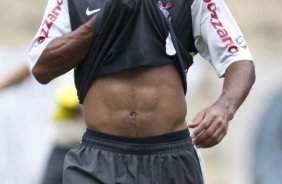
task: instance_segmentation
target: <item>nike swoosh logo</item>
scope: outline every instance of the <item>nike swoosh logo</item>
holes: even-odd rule
[[[89,10],[89,6],[86,10],[86,15],[89,16],[94,14],[100,11],[100,9]]]

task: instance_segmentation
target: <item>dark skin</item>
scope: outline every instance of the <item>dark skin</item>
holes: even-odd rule
[[[248,95],[252,85],[255,80],[255,71],[254,66],[252,62],[240,61],[232,64],[227,70],[225,76],[223,88],[222,93],[218,100],[214,104],[200,112],[196,116],[193,120],[188,126],[188,127],[193,129],[192,140],[195,145],[199,148],[205,148],[213,146],[219,143],[225,135],[226,135],[229,123],[232,120],[235,113],[240,106]]]
[[[177,70],[172,63],[166,65],[151,67],[141,67],[99,77],[94,81],[87,94],[82,105],[84,119],[87,127],[93,130],[109,134],[130,137],[145,137],[158,135],[173,132],[187,128],[187,123],[185,122],[186,112],[186,103],[181,80]],[[253,63],[249,61],[237,61],[229,66],[228,70],[226,71],[222,93],[216,102],[211,106],[200,112],[189,126],[193,131],[192,139],[194,144],[198,147],[204,148],[213,146],[219,143],[226,134],[230,120],[232,119],[236,111],[246,98],[255,80],[255,72]],[[74,31],[50,42],[42,54],[32,71],[36,79],[40,82],[44,84],[72,69],[80,63],[86,55],[91,42],[93,25],[95,21],[95,15],[87,22]]]
[[[86,55],[89,47],[91,43],[93,25],[95,21],[95,15],[89,21],[84,24],[74,31],[59,38],[53,40],[48,46],[42,54],[38,61],[36,65],[32,70],[32,72],[37,80],[42,84],[46,84],[55,78],[67,72],[72,69],[79,64]]]

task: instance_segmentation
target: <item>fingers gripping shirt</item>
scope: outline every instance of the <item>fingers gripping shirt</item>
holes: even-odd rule
[[[177,66],[179,70],[187,69],[190,63],[187,63],[188,53],[194,53],[198,52],[212,64],[219,76],[223,75],[229,65],[234,62],[240,60],[252,60],[249,50],[237,25],[228,9],[222,0],[185,0],[181,1],[171,0],[155,0],[155,3],[168,21],[165,24],[164,28],[159,29],[157,21],[149,23],[156,27],[162,32],[156,37],[160,42],[159,46],[154,45],[148,46],[146,37],[140,35],[142,32],[142,24],[139,25],[136,37],[137,39],[139,35],[138,48],[142,50],[146,53],[146,48],[153,49],[157,49],[160,55],[163,59],[158,61],[164,63],[171,62],[176,53],[174,52],[182,52],[182,58],[185,62]],[[49,0],[41,26],[31,44],[29,54],[32,68],[49,42],[55,38],[60,37],[71,31],[90,18],[87,14],[92,12],[97,9],[93,5],[93,10],[91,5],[95,4],[104,7],[103,1],[95,0],[75,0]],[[115,55],[107,55],[107,62],[102,63],[105,66],[110,65],[114,66],[118,62],[110,62],[113,57],[118,58],[119,54],[123,47],[129,47],[137,43],[132,42],[122,47],[116,47]],[[69,4],[77,2],[82,6],[83,2],[85,7],[72,14],[73,10]],[[141,3],[137,0],[133,1],[127,1],[130,6],[125,12],[132,14],[130,7],[132,2]],[[106,73],[114,71],[108,71],[109,67],[101,67],[100,73]],[[97,28],[100,23],[95,21],[94,36],[98,34]],[[74,17],[75,13],[79,15],[80,19],[75,21]],[[137,56],[131,55],[129,60],[133,61]],[[122,35],[122,31],[113,35],[118,36]],[[97,15],[102,16],[103,11],[99,11]],[[119,26],[128,24],[125,21]],[[150,61],[144,59],[145,63]],[[163,63],[154,63],[156,65]],[[117,10],[117,17],[119,15]],[[117,67],[111,67],[116,69]]]

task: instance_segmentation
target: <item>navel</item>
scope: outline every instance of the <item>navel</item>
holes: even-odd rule
[[[137,114],[135,111],[133,111],[129,113],[130,117],[132,118],[136,118]]]

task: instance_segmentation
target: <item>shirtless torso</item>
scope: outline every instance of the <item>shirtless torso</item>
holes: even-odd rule
[[[185,122],[186,110],[185,95],[183,91],[183,85],[179,73],[173,64],[167,64],[158,66],[146,66],[106,75],[102,75],[95,80],[88,91],[82,104],[84,117],[87,127],[93,130],[114,135],[137,137],[152,136],[172,132],[183,129],[187,126]],[[32,71],[39,82],[46,83],[77,65],[86,55],[92,36],[93,22],[95,22],[95,16],[77,29],[61,38],[55,39],[50,43],[41,56]]]
[[[89,129],[115,135],[120,135],[128,137],[144,137],[162,134],[184,129],[187,126],[185,122],[186,110],[185,96],[183,92],[182,83],[176,68],[171,64],[153,67],[142,67],[125,71],[115,74],[99,77],[93,84],[87,94],[83,104],[83,109],[85,121]]]

